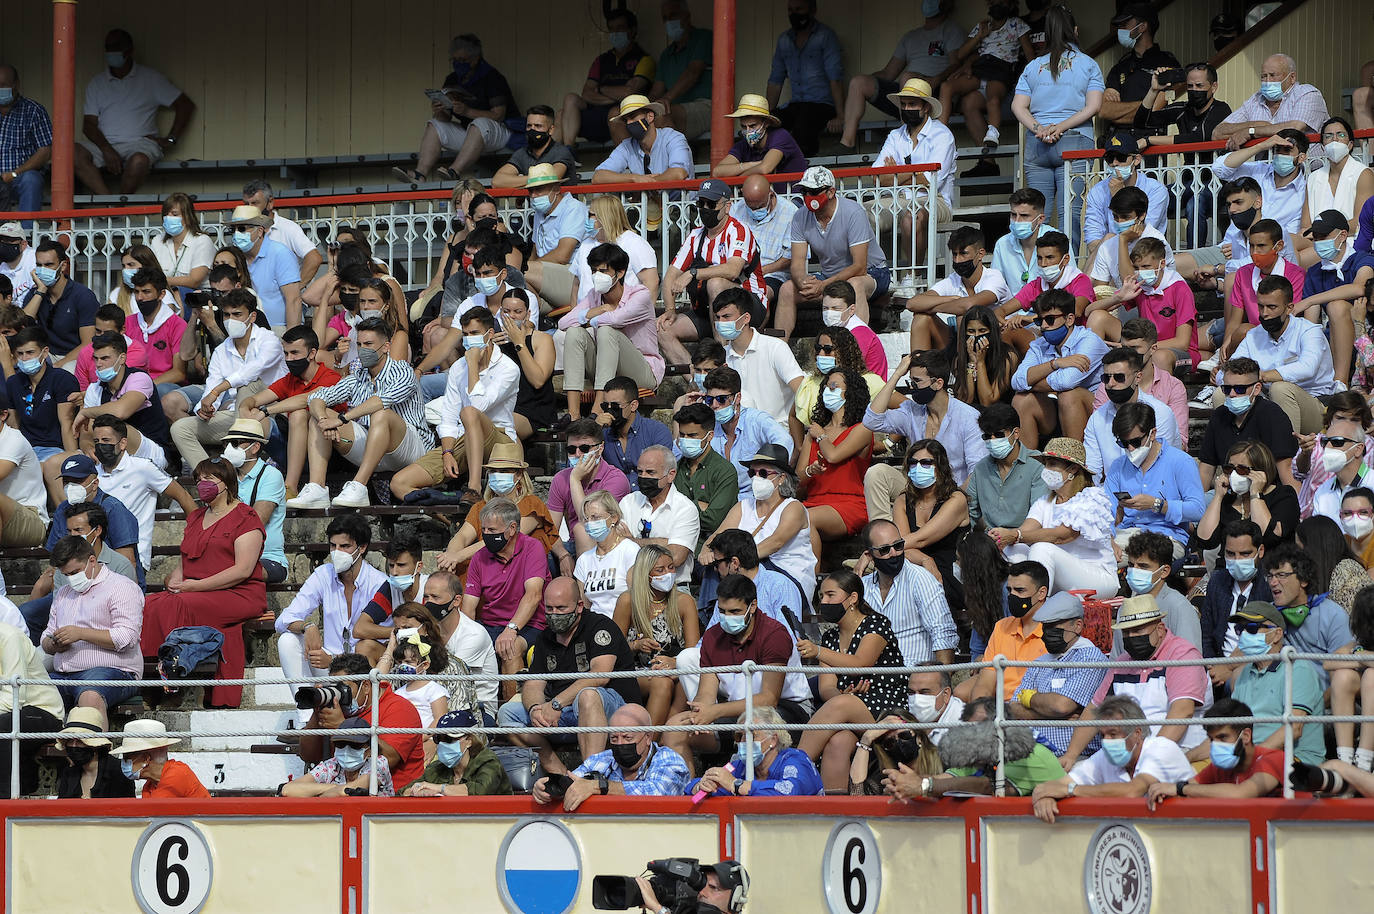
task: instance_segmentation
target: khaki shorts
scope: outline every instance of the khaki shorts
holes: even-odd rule
[[[163,158],[164,151],[161,145],[151,137],[139,137],[131,140],[118,142],[111,142],[111,145],[123,160],[127,161],[130,156],[140,153],[147,157],[151,164],[155,164]],[[94,165],[98,168],[104,169],[107,165],[103,152],[93,143],[83,138],[77,141],[90,152]]]
[[[880,243],[883,235],[891,232],[894,221],[894,207],[907,214],[913,213],[913,205],[909,191],[895,198],[889,193],[884,194],[864,205],[870,211],[870,218],[875,222]],[[945,225],[953,221],[952,209],[938,193],[935,195],[936,209],[936,226]]]
[[[574,304],[572,300],[574,276],[568,266],[550,261],[542,261],[542,273],[540,297],[554,307],[564,307]]]
[[[675,127],[690,140],[701,136],[707,132],[711,125],[711,101],[707,99],[700,99],[678,104],[672,106],[681,110],[683,123],[675,123]]]
[[[46,534],[46,525],[34,508],[17,502],[15,511],[0,533],[0,546],[37,546],[44,542]]]
[[[456,154],[463,146],[470,130],[476,130],[482,138],[484,153],[493,153],[504,149],[510,137],[510,131],[504,124],[488,118],[477,118],[466,128],[451,121],[433,119],[429,122],[434,128],[444,150]]]
[[[435,448],[423,454],[414,464],[426,473],[430,480],[430,485],[437,485],[443,482],[445,477],[442,448]],[[483,443],[483,453],[484,459],[489,457],[494,446],[498,444],[515,444],[504,431],[493,426]],[[466,470],[466,452],[462,445],[464,439],[460,437],[455,444],[453,453],[460,472]]]

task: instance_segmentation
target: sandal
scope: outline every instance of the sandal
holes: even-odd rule
[[[450,167],[442,166],[435,170],[436,177],[446,181],[456,182],[460,180],[461,175]]]
[[[415,184],[423,183],[426,177],[411,169],[405,169],[398,166],[392,168],[393,175],[406,183]]]

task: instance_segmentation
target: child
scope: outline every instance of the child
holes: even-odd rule
[[[982,135],[984,155],[996,149],[1000,139],[1000,126],[1003,100],[1015,79],[1015,66],[1023,53],[1027,60],[1035,58],[1029,37],[1030,27],[1015,15],[1019,10],[1019,0],[987,0],[988,15],[970,32],[966,41],[954,54],[960,66],[942,85],[940,93],[941,118],[947,125],[957,100],[972,136]],[[966,177],[997,173],[996,165],[984,157],[976,168],[965,173]]]
[[[392,648],[377,665],[378,673],[393,673],[399,675],[424,675],[436,660],[440,663],[434,669],[443,670],[448,668],[448,654],[443,644],[434,644],[416,627],[393,632],[390,644]],[[410,701],[418,713],[423,727],[429,727],[448,711],[449,693],[443,684],[433,681],[414,680],[394,684],[396,694]],[[435,752],[432,737],[426,736],[424,740],[425,759],[433,759]]]
[[[914,313],[911,325],[911,352],[948,346],[955,320],[971,308],[977,306],[997,307],[1012,297],[1006,281],[997,269],[983,267],[983,260],[986,255],[985,237],[978,228],[964,226],[950,234],[948,248],[951,254],[951,273],[926,292],[908,300],[906,308]]]
[[[1126,302],[1135,302],[1141,316],[1151,321],[1158,330],[1159,341],[1152,358],[1156,368],[1171,373],[1177,360],[1186,356],[1195,366],[1199,359],[1197,342],[1195,297],[1186,280],[1166,263],[1167,248],[1161,239],[1143,237],[1129,254],[1136,275],[1126,279],[1119,291],[1097,303],[1108,310]],[[1113,342],[1120,338],[1121,322],[1106,309],[1092,315],[1102,329],[1098,333]]]
[[[1154,238],[1164,241],[1164,235],[1146,220],[1149,202],[1145,192],[1135,187],[1124,187],[1113,196],[1109,204],[1113,225],[1113,233],[1106,236],[1095,252],[1088,273],[1099,295],[1105,295],[1121,287],[1129,270],[1123,270],[1120,265],[1129,263],[1129,253],[1142,238]],[[1166,262],[1171,269],[1175,267],[1173,250],[1166,244]],[[1090,314],[1102,308],[1100,301],[1088,309]]]
[[[1020,328],[1034,321],[1033,304],[1046,291],[1063,290],[1074,298],[1074,315],[1081,319],[1090,304],[1096,297],[1089,277],[1077,268],[1073,261],[1067,236],[1059,230],[1043,233],[1036,241],[1037,264],[1040,272],[1023,286],[1012,299],[999,307],[996,313],[1011,327]]]
[[[674,414],[687,404],[700,401],[704,395],[704,381],[708,372],[726,364],[725,350],[721,342],[713,338],[699,341],[693,350],[691,363],[692,373],[687,391],[675,401],[673,408]]]
[[[123,336],[127,347],[126,363],[129,368],[147,369],[148,361],[147,350],[142,342],[134,339],[124,333],[125,324],[127,315],[119,305],[106,303],[97,310],[94,321],[95,333],[92,339],[104,333],[117,333]],[[75,375],[83,391],[97,379],[92,346],[89,342],[81,346],[76,360]]]
[[[377,779],[377,796],[395,796],[389,765],[384,755],[380,755],[369,764],[370,735],[364,733],[356,735],[339,735],[331,737],[334,755],[316,765],[306,774],[282,785],[279,794],[288,797],[340,797],[351,791],[351,795],[367,795],[370,789],[369,774],[375,772]],[[340,729],[367,730],[371,724],[354,716],[341,722]]]

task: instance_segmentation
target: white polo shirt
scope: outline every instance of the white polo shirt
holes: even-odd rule
[[[10,280],[13,291],[13,302],[17,304],[22,302],[34,285],[32,274],[36,266],[36,252],[32,245],[26,247],[20,256],[17,265],[13,269],[6,263],[0,261],[0,276],[4,276]]]
[[[1119,262],[1119,246],[1116,234],[1108,234],[1098,247],[1089,270],[1089,277],[1096,283],[1109,283],[1119,287],[1123,283]],[[1161,231],[1146,223],[1140,238],[1131,246],[1131,250],[1143,238],[1152,237],[1161,240],[1165,246],[1165,265],[1172,270],[1175,262],[1174,253]]]
[[[753,330],[752,338],[743,354],[737,353],[732,343],[726,344],[726,364],[741,375],[741,406],[762,410],[774,418],[784,429],[788,428],[788,417],[792,410],[795,394],[789,385],[793,380],[802,378],[803,374],[788,344],[781,339]]]
[[[100,130],[113,145],[159,134],[156,119],[159,108],[170,106],[183,93],[160,72],[135,62],[126,76],[121,79],[115,78],[106,67],[90,80],[86,90],[83,115],[97,117]]]
[[[0,461],[12,462],[16,466],[0,483],[0,492],[20,503],[34,509],[45,524],[50,520],[46,508],[47,496],[40,463],[33,447],[19,430],[4,423],[0,428]]]
[[[459,658],[473,671],[481,671],[486,677],[475,683],[478,701],[484,704],[496,705],[498,698],[498,683],[494,678],[500,672],[492,640],[485,627],[456,608],[451,612],[458,617],[458,626],[446,642],[446,649],[451,656]]]
[[[619,501],[623,521],[634,538],[666,538],[669,544],[683,546],[688,550],[688,558],[677,570],[677,583],[682,584],[690,580],[700,531],[700,513],[693,501],[672,486],[664,503],[656,510],[651,510],[648,498],[639,491],[632,491]],[[646,535],[642,527],[646,521],[650,526]]]
[[[298,223],[282,216],[274,210],[273,215],[273,224],[267,233],[267,237],[285,247],[295,255],[299,263],[310,253],[317,250],[316,246],[311,242]]]
[[[1128,783],[1137,775],[1146,774],[1163,783],[1172,784],[1182,780],[1191,780],[1194,774],[1193,768],[1179,744],[1170,739],[1156,736],[1145,737],[1136,765],[1134,775],[1110,761],[1105,750],[1101,750],[1076,764],[1068,775],[1074,784],[1084,786],[1117,783]]]
[[[126,453],[112,470],[107,470],[103,464],[97,463],[98,483],[100,490],[118,499],[136,519],[139,529],[139,554],[143,569],[151,567],[151,550],[157,497],[172,483],[172,478],[149,460]]]
[[[1012,294],[1004,277],[999,270],[988,267],[984,267],[981,275],[975,285],[973,294],[991,292],[997,296],[997,305],[1003,304],[1012,298]],[[930,290],[932,294],[955,297],[966,297],[970,295],[962,278],[952,271],[951,273],[936,283]]]

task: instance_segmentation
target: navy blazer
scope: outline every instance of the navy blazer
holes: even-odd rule
[[[1232,593],[1234,579],[1224,567],[1211,573],[1201,609],[1202,653],[1204,657],[1220,657],[1225,640],[1226,627],[1235,608]],[[1258,573],[1251,589],[1250,600],[1272,601],[1272,594],[1263,573]]]

